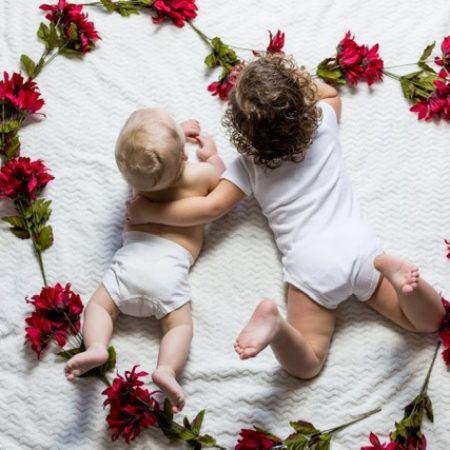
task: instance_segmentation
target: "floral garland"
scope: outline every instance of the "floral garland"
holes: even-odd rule
[[[20,59],[22,67],[28,77],[26,81],[21,73],[5,74],[0,82],[0,154],[2,165],[0,172],[0,199],[9,198],[13,202],[17,215],[3,217],[13,234],[21,239],[31,239],[38,262],[44,285],[40,293],[25,300],[35,308],[26,318],[25,338],[38,358],[52,341],[62,348],[58,355],[67,359],[84,350],[80,328],[83,306],[80,296],[71,290],[71,284],[48,286],[42,255],[53,243],[53,231],[48,222],[51,214],[50,201],[40,197],[46,185],[54,179],[42,161],[21,156],[21,145],[18,133],[28,117],[39,113],[44,104],[35,80],[45,66],[59,55],[81,56],[95,49],[95,43],[101,38],[94,25],[83,11],[83,6],[98,7],[124,16],[149,11],[155,25],[168,21],[181,28],[187,23],[211,49],[204,62],[210,68],[222,67],[220,77],[206,88],[221,100],[227,100],[239,72],[246,64],[244,59],[238,57],[233,48],[252,52],[255,57],[273,53],[283,53],[285,34],[280,29],[274,35],[269,30],[269,43],[264,51],[226,45],[219,37],[210,38],[196,27],[191,21],[196,18],[198,9],[194,0],[105,0],[84,4],[71,4],[64,0],[59,0],[56,5],[43,4],[39,8],[46,13],[47,24],[41,23],[36,36],[44,42],[45,48],[37,63],[24,53]],[[401,76],[388,71],[378,53],[378,44],[371,47],[357,44],[349,30],[338,44],[335,56],[324,59],[317,67],[315,76],[335,85],[356,84],[364,79],[369,86],[382,80],[384,75],[399,81],[405,98],[412,103],[410,110],[417,113],[419,120],[450,119],[450,35],[444,38],[440,47],[442,55],[430,59],[436,43],[427,46],[417,62],[420,70]],[[172,441],[182,441],[194,449],[209,447],[222,448],[212,436],[199,434],[206,411],[200,411],[191,422],[185,417],[182,426],[173,420],[172,407],[168,399],[161,406],[153,394],[143,387],[142,377],[148,375],[146,371],[137,372],[138,365],[109,381],[106,374],[116,367],[116,353],[111,345],[108,362],[90,371],[83,376],[97,376],[108,386],[102,393],[107,397],[103,404],[110,407],[106,420],[113,432],[112,441],[122,436],[128,444],[139,435],[142,429],[156,426]],[[264,449],[299,449],[322,450],[328,449],[333,434],[379,411],[379,407],[348,423],[323,431],[302,420],[290,423],[295,432],[284,439],[259,428],[241,430],[235,450]],[[433,422],[432,405],[427,390],[432,368],[439,348],[439,342],[420,393],[405,409],[404,417],[390,434],[390,442],[384,445],[373,432],[369,437],[371,445],[360,450],[393,450],[426,449],[426,440],[421,430],[423,415]],[[446,364],[450,367],[450,302],[442,298],[446,312],[439,334],[445,348],[442,355]],[[63,349],[72,335],[78,346],[68,349]],[[439,67],[438,72],[429,65],[432,61]],[[450,241],[445,241],[449,248],[447,257],[450,258]]]

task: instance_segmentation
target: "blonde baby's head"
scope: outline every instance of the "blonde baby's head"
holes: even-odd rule
[[[230,100],[224,119],[224,125],[228,128],[232,142],[240,153],[252,157],[254,162],[273,169],[280,165],[283,160],[298,162],[304,158],[307,149],[311,143],[320,118],[320,111],[316,106],[317,101],[316,88],[309,74],[299,69],[292,58],[281,54],[274,54],[262,57],[245,66],[238,76],[238,80],[230,95]]]
[[[121,130],[116,144],[115,153],[118,168],[129,185],[138,192],[142,193],[165,189],[175,182],[181,172],[185,158],[184,149],[184,135],[179,125],[162,109],[152,108],[144,108],[132,113]]]

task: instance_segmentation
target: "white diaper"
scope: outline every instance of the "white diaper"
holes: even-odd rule
[[[380,274],[374,267],[374,258],[381,253],[379,240],[370,230],[362,230],[357,233],[352,233],[347,230],[334,230],[326,236],[322,235],[309,236],[307,240],[295,244],[283,260],[284,280],[305,293],[319,304],[329,309],[334,309],[342,302],[352,296],[361,301],[366,301],[372,296],[379,282]]]
[[[110,267],[103,279],[103,283],[119,310],[125,314],[138,317],[153,316],[159,319],[190,301],[191,297],[191,291],[188,279],[188,272],[193,262],[193,258],[190,252],[180,245],[174,242],[149,233],[135,231],[123,232],[123,246],[115,253]]]

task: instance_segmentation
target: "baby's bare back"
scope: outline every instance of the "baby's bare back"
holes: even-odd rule
[[[163,190],[149,193],[144,195],[150,200],[157,202],[168,202],[182,199],[187,197],[202,196],[206,196],[210,190],[214,188],[218,181],[218,178],[214,168],[209,163],[186,163],[179,179],[174,186]],[[134,225],[125,224],[125,231],[140,231],[150,233],[175,242],[187,249],[193,256],[196,259],[201,249],[203,242],[203,226],[178,227],[150,223],[146,224]]]

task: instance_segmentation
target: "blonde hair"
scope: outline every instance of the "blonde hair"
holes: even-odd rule
[[[122,175],[128,183],[138,192],[148,192],[168,187],[178,175],[184,147],[184,139],[181,133],[177,130],[176,125],[172,118],[161,109],[153,108],[144,108],[132,113],[121,130],[116,143],[115,154],[117,165]]]

